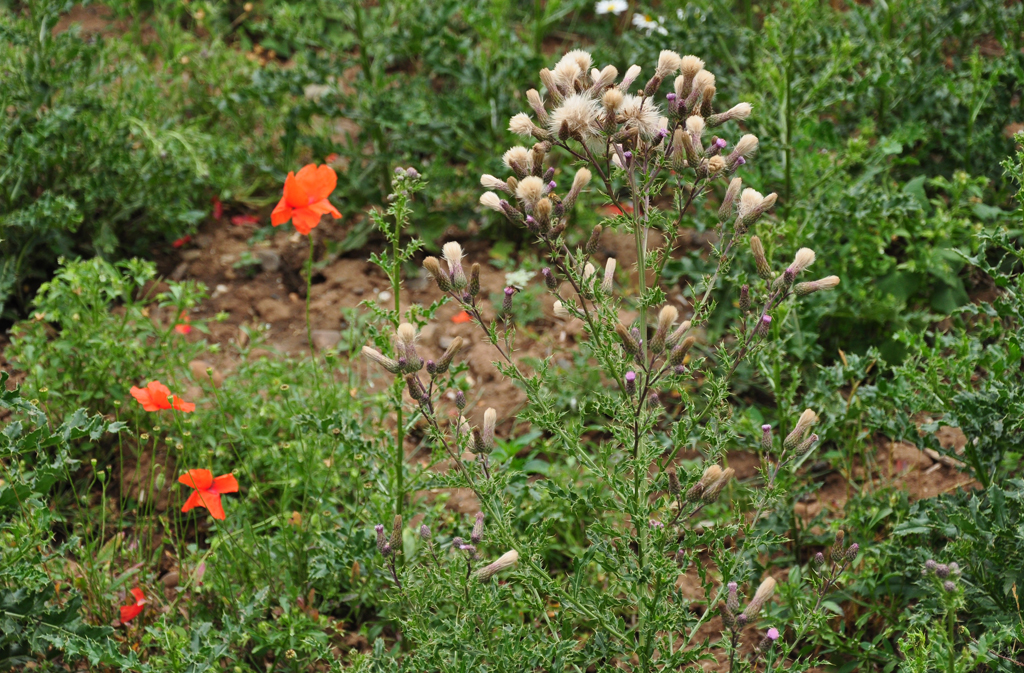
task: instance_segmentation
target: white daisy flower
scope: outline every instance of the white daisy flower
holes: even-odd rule
[[[617,16],[628,9],[628,4],[627,0],[601,0],[595,4],[595,13],[599,15],[611,13]]]

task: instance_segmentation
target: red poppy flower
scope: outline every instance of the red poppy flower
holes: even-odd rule
[[[236,478],[231,474],[226,474],[214,478],[209,470],[201,469],[194,469],[179,477],[179,482],[196,490],[192,492],[182,508],[181,512],[187,512],[196,507],[205,507],[214,519],[225,520],[225,513],[221,501],[221,494],[238,492],[239,488]]]
[[[213,215],[214,219],[221,219],[223,215],[223,205],[220,199],[216,196],[212,197]]]
[[[329,202],[328,197],[336,186],[337,178],[335,171],[329,166],[310,164],[301,169],[296,175],[290,171],[285,181],[283,197],[271,213],[271,222],[273,226],[278,226],[291,220],[297,231],[306,236],[318,225],[322,215],[329,213],[336,219],[341,217],[341,213]]]
[[[176,395],[172,397],[169,389],[158,381],[150,381],[145,388],[132,387],[129,392],[137,401],[141,403],[145,411],[157,411],[172,408],[185,413],[195,411],[195,404],[186,402]]]
[[[236,226],[242,226],[248,224],[257,224],[259,220],[255,216],[247,214],[237,215],[231,217],[231,223]]]
[[[472,318],[469,313],[464,310],[453,316],[451,320],[453,323],[460,324],[470,322]]]
[[[324,163],[328,164],[332,164],[336,162],[340,158],[339,154],[335,153],[331,153],[324,159]]]
[[[120,622],[126,623],[138,616],[143,611],[143,607],[146,602],[143,592],[138,588],[133,588],[130,592],[135,599],[134,603],[120,607]]]
[[[613,204],[606,205],[601,208],[601,212],[606,215],[613,216],[627,213],[631,213],[634,211],[632,204],[625,203],[621,209],[617,206]]]
[[[172,247],[179,248],[190,242],[191,242],[192,238],[190,234],[180,238],[172,242]]]
[[[191,332],[192,328],[190,324],[190,318],[187,312],[183,311],[179,317],[180,323],[175,326],[174,330],[180,334],[188,334]]]

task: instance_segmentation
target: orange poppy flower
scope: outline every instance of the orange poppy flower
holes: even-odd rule
[[[181,322],[174,327],[175,331],[180,334],[188,334],[191,332],[192,328],[190,324],[190,318],[187,312],[183,311],[178,318]]]
[[[158,381],[150,381],[145,388],[132,387],[129,392],[143,406],[144,410],[149,412],[169,409],[173,409],[187,413],[195,410],[195,404],[186,402],[176,395],[172,396],[169,389]]]
[[[221,501],[221,494],[238,492],[239,488],[236,478],[231,474],[226,474],[214,478],[209,470],[201,469],[194,469],[179,477],[179,482],[196,490],[192,492],[182,508],[181,512],[187,512],[198,506],[206,508],[214,519],[225,520],[225,513]]]
[[[120,622],[126,623],[138,616],[143,611],[143,607],[146,602],[143,592],[138,588],[133,588],[130,592],[135,600],[133,603],[120,607]]]
[[[469,322],[473,319],[467,311],[463,310],[451,318],[451,322],[458,324]]]
[[[304,167],[296,174],[289,172],[284,185],[283,197],[271,213],[272,226],[278,226],[291,220],[297,231],[306,236],[318,225],[322,215],[329,213],[336,219],[341,217],[341,213],[331,204],[328,198],[335,188],[337,181],[336,173],[330,166],[310,164]]]

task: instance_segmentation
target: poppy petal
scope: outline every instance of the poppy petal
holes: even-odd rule
[[[340,212],[326,199],[325,199],[309,204],[308,208],[319,215],[330,214],[336,219],[340,219],[342,216]]]
[[[308,208],[296,209],[293,213],[292,221],[293,225],[298,232],[304,235],[308,235],[319,223],[320,219],[320,215]]]
[[[123,623],[127,623],[139,615],[143,611],[143,606],[139,605],[120,606],[120,621]]]
[[[179,398],[176,394],[173,398],[173,403],[172,407],[177,410],[187,413],[193,412],[197,406],[193,403],[186,402]]]
[[[337,176],[334,170],[328,165],[322,165],[318,167],[314,164],[308,164],[295,176],[305,190],[310,201],[318,201],[326,199],[335,189],[337,182]]]
[[[213,475],[209,470],[203,469],[193,469],[180,476],[178,481],[182,484],[198,490],[207,490],[213,485]]]
[[[298,208],[306,206],[309,202],[309,198],[306,190],[294,174],[290,172],[285,180],[283,196],[287,205],[293,208]]]
[[[136,605],[141,605],[145,601],[145,597],[141,589],[136,587],[130,590],[130,592],[136,600]]]
[[[151,398],[150,392],[146,389],[135,387],[133,386],[130,390],[130,394],[140,403],[141,403],[145,411],[150,412],[159,410],[159,407],[154,404]]]
[[[239,486],[237,481],[233,474],[226,474],[214,478],[211,490],[217,493],[233,493],[238,492]]]
[[[205,506],[200,496],[200,491],[192,491],[183,505],[181,510],[183,513],[188,512],[197,507],[203,507]]]
[[[220,494],[209,491],[196,491],[202,499],[203,504],[210,513],[211,517],[217,520],[224,520],[226,517],[222,504]]]
[[[171,405],[169,398],[171,394],[168,387],[158,381],[152,381],[147,384],[147,389],[150,393],[151,403],[155,405],[159,409],[170,409]]]
[[[291,219],[293,211],[292,207],[288,205],[287,200],[283,197],[271,213],[271,222],[273,226],[278,226],[285,223]],[[231,220],[236,224],[244,224],[244,222],[235,222],[235,220],[239,218],[237,216]]]

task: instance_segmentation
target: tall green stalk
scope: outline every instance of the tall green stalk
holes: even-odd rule
[[[402,516],[405,496],[404,485],[404,426],[403,411],[401,403],[401,386],[399,382],[397,414],[396,443],[394,457],[395,483],[394,493],[395,499],[395,516]],[[391,269],[390,278],[394,302],[395,318],[394,325],[396,329],[401,321],[400,302],[401,271],[400,242],[402,219],[396,215],[392,243]]]

